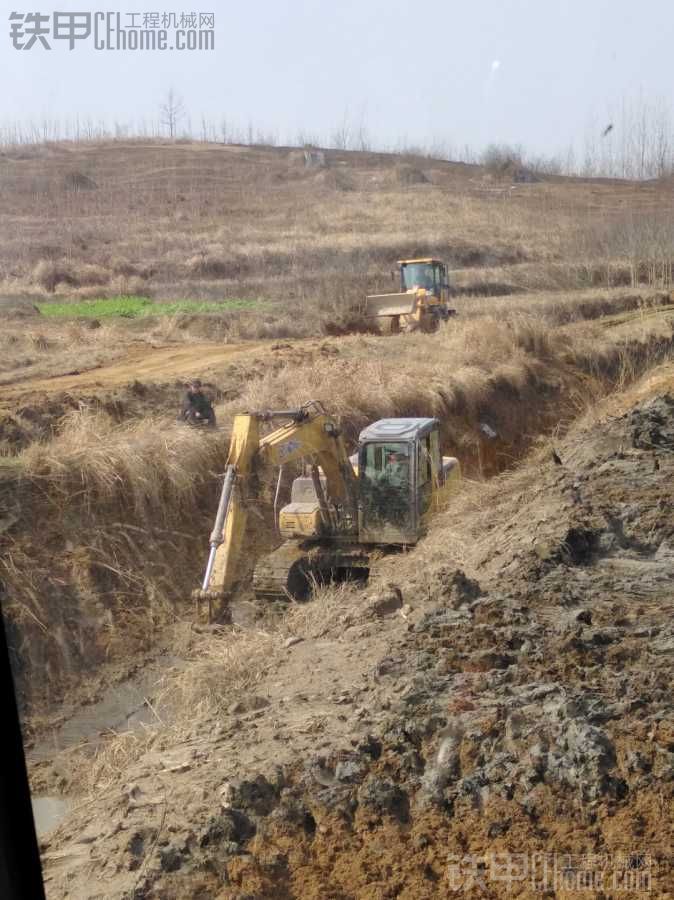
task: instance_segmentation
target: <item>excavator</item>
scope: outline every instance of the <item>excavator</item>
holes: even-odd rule
[[[365,317],[380,319],[382,331],[389,333],[408,332],[418,330],[425,332],[435,332],[441,323],[457,313],[449,306],[450,290],[447,265],[437,258],[402,259],[397,262],[400,281],[400,293],[370,295],[365,299]]]
[[[251,518],[250,511],[259,514],[257,502],[261,473],[266,465],[279,468],[272,505],[279,547],[258,559],[251,577],[254,594],[259,600],[307,600],[315,584],[352,578],[366,580],[373,556],[382,551],[414,545],[425,532],[430,514],[442,506],[461,476],[457,459],[441,456],[439,422],[433,418],[388,418],[373,423],[360,432],[357,451],[349,457],[341,427],[318,401],[309,401],[297,409],[246,413],[234,417],[230,447],[203,580],[195,595],[200,611],[207,602],[209,621],[220,620],[234,591],[251,574],[243,571],[243,549],[255,552],[256,534],[265,530]],[[288,471],[300,472],[292,480],[289,503],[281,506],[284,478]],[[277,427],[264,431],[281,419]]]

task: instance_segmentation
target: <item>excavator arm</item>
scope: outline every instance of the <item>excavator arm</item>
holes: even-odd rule
[[[319,466],[326,479],[326,498],[316,475],[317,494],[329,522],[328,501],[331,508],[342,508],[348,511],[353,522],[357,522],[357,489],[355,477],[339,427],[324,411],[321,405],[313,401],[296,410],[243,414],[235,416],[221,495],[215,522],[210,538],[210,553],[201,588],[196,594],[196,600],[208,600],[209,619],[218,618],[224,601],[236,581],[248,517],[246,503],[247,485],[259,464],[283,466],[301,459],[310,459],[314,474]],[[286,418],[290,420],[268,434],[260,437],[260,424],[278,418]]]

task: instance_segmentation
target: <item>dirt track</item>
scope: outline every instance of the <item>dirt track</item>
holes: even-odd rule
[[[46,377],[30,377],[2,386],[1,408],[9,409],[40,395],[68,394],[86,396],[88,392],[110,390],[140,382],[169,382],[204,375],[232,362],[258,358],[277,348],[290,349],[300,344],[308,350],[320,344],[321,340],[295,339],[291,342],[271,340],[243,342],[232,344],[199,343],[150,346],[145,341],[130,345],[116,361],[81,371],[73,371]],[[674,305],[667,305],[656,309],[623,312],[617,315],[608,315],[597,321],[606,328],[625,326],[630,329],[644,321],[656,318],[665,320],[674,316]]]
[[[150,346],[144,342],[132,345],[118,361],[83,371],[76,371],[49,377],[29,378],[3,387],[3,400],[13,402],[28,394],[40,393],[53,394],[61,392],[85,393],[90,389],[112,388],[130,384],[136,381],[171,381],[205,373],[239,358],[258,356],[279,346],[277,339],[226,344],[201,343],[159,346]],[[654,309],[629,311],[616,315],[606,316],[597,321],[605,328],[613,328],[624,325],[632,326],[656,318],[668,319],[674,316],[674,304]],[[321,341],[306,339],[295,339],[290,343],[284,340],[280,346],[287,348],[301,343],[308,347]]]
[[[170,380],[186,378],[207,372],[217,366],[228,363],[241,356],[250,356],[264,349],[272,349],[273,341],[233,344],[197,344],[151,347],[144,343],[134,346],[117,362],[82,372],[73,372],[46,378],[28,379],[3,388],[4,401],[15,402],[20,398],[38,393],[53,394],[63,392],[86,393],[90,389],[112,388],[130,384],[136,381]]]

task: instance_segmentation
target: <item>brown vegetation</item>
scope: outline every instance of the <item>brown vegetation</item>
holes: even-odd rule
[[[1,220],[0,289],[10,293],[80,295],[151,292],[161,298],[259,298],[273,301],[275,314],[308,319],[314,335],[334,310],[357,303],[367,291],[387,289],[391,266],[398,257],[433,252],[447,259],[456,272],[468,266],[478,283],[503,281],[525,291],[624,284],[670,285],[672,186],[596,183],[554,180],[512,186],[510,174],[495,175],[478,167],[396,155],[325,151],[319,170],[292,156],[296,151],[231,146],[118,142],[111,145],[53,144],[48,154],[7,154],[0,158],[0,186],[6,199]]]

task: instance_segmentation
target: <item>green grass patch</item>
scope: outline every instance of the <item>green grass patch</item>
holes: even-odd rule
[[[252,299],[228,299],[217,302],[212,301],[184,300],[161,302],[138,296],[121,296],[117,297],[68,302],[47,302],[37,304],[42,315],[49,317],[88,318],[102,318],[117,317],[136,318],[141,317],[175,315],[183,313],[200,314],[220,313],[243,309],[259,307],[263,305],[263,301]]]

